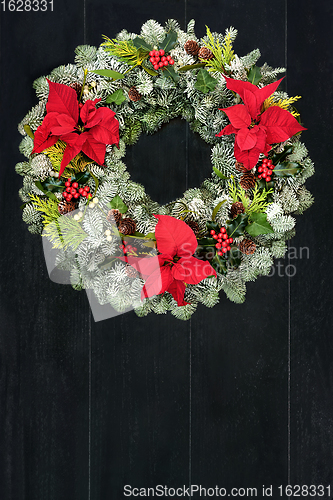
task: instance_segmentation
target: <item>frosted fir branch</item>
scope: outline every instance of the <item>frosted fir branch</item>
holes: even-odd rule
[[[152,19],[145,22],[142,27],[141,30],[140,36],[148,43],[152,45],[158,45],[165,37],[165,32],[163,28],[159,23]]]
[[[81,67],[86,68],[89,64],[94,63],[96,59],[97,49],[95,46],[87,45],[81,45],[77,47],[76,47],[75,51],[74,51],[76,55],[75,58],[75,62],[78,67]]]

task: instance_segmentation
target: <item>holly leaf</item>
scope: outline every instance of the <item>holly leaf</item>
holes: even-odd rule
[[[139,37],[137,37],[132,40],[135,47],[139,49],[143,49],[145,51],[149,53],[153,48],[152,46],[148,44],[145,40]]]
[[[217,176],[225,180],[230,178],[226,177],[223,173],[222,175],[222,172],[215,167],[213,165],[213,170]]]
[[[244,232],[248,222],[248,215],[246,214],[239,214],[235,219],[227,221],[226,226],[225,225],[226,229],[229,239],[230,237],[234,238],[242,235]]]
[[[159,49],[163,49],[166,53],[170,51],[175,45],[177,40],[177,36],[176,32],[172,31],[171,32],[167,34],[163,41],[160,43],[159,48]]]
[[[35,182],[36,186],[45,193],[48,192],[59,192],[64,190],[64,181],[63,181],[58,178],[51,177],[42,182],[38,181]]]
[[[228,253],[228,257],[227,258],[229,263],[231,267],[236,268],[240,266],[242,254],[241,252],[236,245],[233,245]]]
[[[124,78],[125,75],[121,73],[117,72],[113,70],[106,69],[102,69],[100,70],[89,70],[89,72],[97,74],[101,76],[107,77],[116,80]]]
[[[267,220],[267,214],[265,213],[255,213],[251,214],[251,220],[252,222],[248,225],[247,225],[245,229],[251,236],[255,237],[262,234],[269,234],[274,232],[273,228]]]
[[[218,233],[219,233],[220,227],[217,222],[211,221],[207,221],[206,224],[207,229],[210,231],[210,230],[214,230]]]
[[[108,103],[109,104],[114,102],[115,104],[120,105],[124,100],[125,102],[126,98],[124,94],[122,89],[117,89],[113,94],[109,95],[106,99],[106,103]]]
[[[293,150],[293,146],[286,146],[281,153],[274,154],[271,159],[272,159],[273,165],[276,165],[284,160],[288,155],[292,154]]]
[[[195,63],[197,64],[187,65],[183,66],[178,69],[179,72],[184,72],[190,70],[206,67],[206,63]]]
[[[212,267],[219,273],[222,274],[226,274],[228,269],[226,260],[216,254],[212,260],[211,263]]]
[[[198,245],[201,246],[214,246],[215,248],[216,240],[212,238],[200,238],[202,239],[198,240]]]
[[[169,66],[164,67],[163,71],[163,75],[167,78],[171,79],[175,82],[177,83],[178,82],[180,78],[179,76],[173,67],[174,66],[167,65]]]
[[[250,69],[248,73],[248,81],[254,85],[257,85],[260,81],[262,77],[261,70],[260,68],[255,65],[253,65]]]
[[[119,210],[119,212],[123,214],[127,212],[128,208],[121,198],[120,199],[119,195],[116,195],[111,201],[108,205],[110,209],[115,209]]]
[[[88,171],[79,172],[74,175],[76,176],[72,176],[71,179],[72,182],[76,182],[79,184],[83,184],[85,185],[87,181],[88,181],[90,176],[90,172],[87,170]]]
[[[200,69],[197,76],[197,80],[195,84],[195,88],[200,91],[204,93],[208,93],[210,90],[214,90],[217,84],[217,80],[209,74],[207,70],[205,69]]]
[[[58,198],[50,191],[46,190],[40,181],[35,181],[36,188],[37,186],[47,197],[56,201],[59,202]],[[22,206],[22,207],[23,208],[25,205]]]
[[[298,163],[288,162],[282,162],[275,166],[273,173],[278,177],[291,177],[295,175],[300,172],[302,168]]]

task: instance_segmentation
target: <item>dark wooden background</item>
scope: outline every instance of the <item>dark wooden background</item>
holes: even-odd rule
[[[0,500],[110,500],[122,498],[125,483],[137,487],[197,485],[208,487],[256,487],[292,484],[333,484],[333,387],[332,284],[332,85],[332,3],[328,0],[218,0],[119,1],[107,0],[54,0],[54,12],[36,13],[1,12],[1,160],[0,177],[1,265],[0,358]],[[310,259],[281,259],[281,270],[291,263],[298,270],[293,278],[277,275],[249,284],[246,304],[234,305],[221,294],[221,303],[211,310],[201,306],[190,322],[181,322],[170,316],[137,318],[134,312],[94,324],[85,293],[51,282],[46,271],[40,238],[30,234],[21,219],[17,192],[23,180],[14,172],[14,164],[21,160],[17,123],[37,101],[31,86],[34,79],[61,64],[73,62],[75,46],[85,43],[99,45],[102,33],[112,37],[123,28],[138,32],[143,22],[151,17],[163,23],[168,18],[176,18],[183,28],[191,18],[197,19],[197,34],[203,37],[206,23],[212,30],[222,32],[231,24],[240,30],[234,49],[240,56],[259,46],[262,52],[261,64],[266,61],[273,66],[289,66],[285,85],[290,95],[303,95],[298,107],[308,131],[302,134],[318,171],[306,184],[316,198],[316,204],[298,220],[297,235],[290,243],[299,256],[300,247],[309,247]],[[143,183],[159,202],[172,199],[210,174],[209,148],[177,120],[152,137],[144,137],[128,152],[127,161],[133,178]]]

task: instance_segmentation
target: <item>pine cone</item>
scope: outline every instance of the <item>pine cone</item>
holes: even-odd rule
[[[124,235],[131,235],[135,232],[136,228],[136,224],[134,220],[128,217],[121,220],[118,227],[120,232]]]
[[[82,85],[81,84],[77,82],[74,82],[68,85],[68,86],[76,91],[78,97],[80,96],[82,88]]]
[[[128,263],[126,263],[125,270],[127,276],[131,278],[136,278],[139,274],[135,268],[133,267]]]
[[[201,47],[198,53],[198,55],[199,59],[210,60],[214,58],[214,56],[211,50],[206,47]]]
[[[243,173],[247,173],[248,171],[248,169],[241,163],[237,161],[236,160],[235,167],[235,168],[238,172]]]
[[[197,237],[198,232],[200,231],[200,227],[198,223],[194,221],[189,221],[185,223],[192,229],[192,230]]]
[[[247,172],[242,175],[240,179],[240,185],[245,191],[254,187],[256,183],[256,179],[255,175],[250,172]]]
[[[199,50],[199,46],[197,42],[193,40],[189,40],[185,43],[184,48],[187,54],[195,56],[198,54]]]
[[[58,205],[58,210],[61,215],[64,215],[76,209],[76,203],[73,201],[69,201],[62,200]]]
[[[242,202],[237,202],[233,203],[230,210],[230,214],[232,219],[239,215],[240,214],[245,212],[244,207]]]
[[[114,221],[117,225],[122,219],[122,214],[118,211],[120,210],[115,209],[111,209],[108,213],[107,218],[108,222],[112,222]]]
[[[256,244],[250,240],[248,239],[243,239],[239,245],[239,250],[243,253],[247,255],[250,255],[254,253],[256,249]]]
[[[128,94],[128,96],[131,101],[136,102],[140,100],[142,96],[137,89],[133,86],[129,89]]]

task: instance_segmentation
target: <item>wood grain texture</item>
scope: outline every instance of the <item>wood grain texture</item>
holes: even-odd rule
[[[121,2],[55,0],[54,13],[1,13],[1,108],[6,121],[1,120],[0,219],[1,226],[0,381],[0,500],[94,500],[123,498],[123,485],[152,487],[162,483],[174,487],[192,483],[208,487],[260,487],[264,484],[332,484],[333,401],[331,267],[330,192],[331,181],[330,152],[321,145],[331,141],[332,92],[330,86],[332,67],[332,7],[328,0],[321,1],[321,8],[309,0],[303,2],[238,0],[226,1],[172,0],[158,2],[125,0]],[[132,312],[96,324],[92,320],[85,294],[51,282],[46,273],[40,238],[30,235],[21,219],[17,193],[22,181],[14,172],[14,164],[22,159],[17,149],[20,139],[15,127],[36,101],[31,81],[59,65],[73,62],[75,46],[84,43],[99,45],[102,33],[112,37],[123,28],[137,33],[144,21],[153,17],[162,23],[169,18],[176,18],[183,27],[193,16],[197,21],[197,34],[203,36],[206,24],[214,31],[223,32],[230,24],[240,30],[234,48],[240,56],[259,46],[262,52],[261,64],[266,61],[272,66],[284,66],[287,54],[288,78],[284,83],[290,95],[302,94],[298,107],[308,131],[303,138],[317,167],[317,175],[306,183],[316,198],[316,203],[297,223],[297,235],[289,244],[298,251],[308,245],[311,258],[281,259],[280,266],[297,265],[295,277],[273,275],[250,284],[245,305],[231,304],[222,293],[220,304],[211,310],[200,306],[190,322],[183,323],[170,316],[150,316],[140,319]],[[126,162],[133,179],[145,185],[149,194],[162,203],[175,198],[187,188],[197,186],[210,172],[210,148],[177,119],[152,136],[142,138],[128,151]]]

